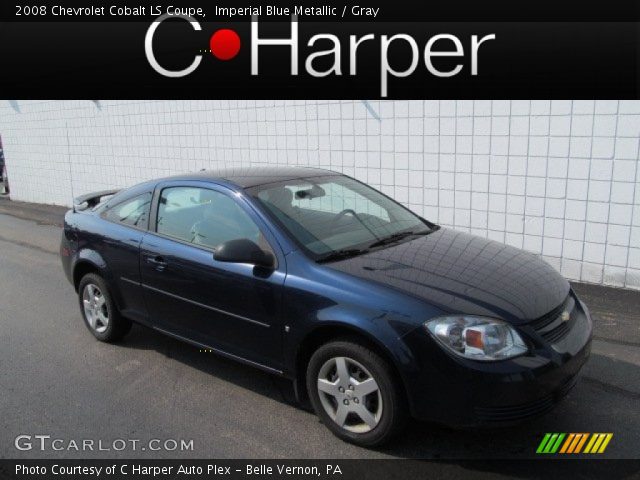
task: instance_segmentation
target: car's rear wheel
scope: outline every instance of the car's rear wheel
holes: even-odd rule
[[[363,446],[375,446],[385,443],[403,426],[406,412],[403,394],[390,365],[374,351],[361,344],[346,340],[341,340],[328,343],[319,348],[311,357],[307,370],[307,388],[311,402],[316,413],[327,427],[337,436],[347,441]]]
[[[84,276],[80,281],[78,290],[81,313],[87,327],[98,340],[105,342],[112,342],[120,339],[131,329],[131,321],[125,318],[120,314],[115,305],[111,296],[107,285],[103,278],[93,272]]]

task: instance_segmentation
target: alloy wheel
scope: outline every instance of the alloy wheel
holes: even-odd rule
[[[348,357],[335,357],[326,361],[319,370],[317,382],[318,394],[324,410],[337,425],[346,430],[355,433],[365,433],[374,429],[380,421],[383,409],[382,397],[379,386],[372,374],[360,363]]]
[[[83,304],[84,314],[87,321],[92,329],[99,333],[103,333],[108,328],[109,322],[109,313],[107,304],[104,296],[99,287],[94,284],[90,283],[84,287],[83,294]]]

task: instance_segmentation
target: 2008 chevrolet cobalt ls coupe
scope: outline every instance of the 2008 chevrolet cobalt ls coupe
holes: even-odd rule
[[[546,411],[570,390],[590,351],[592,324],[587,308],[558,273],[538,257],[503,244],[437,226],[355,179],[325,170],[301,168],[280,168],[196,173],[147,182],[118,192],[100,192],[79,197],[73,210],[66,214],[61,249],[63,268],[78,293],[81,312],[90,331],[101,341],[117,341],[137,322],[196,345],[293,380],[299,401],[309,401],[325,425],[340,438],[365,446],[379,445],[399,430],[407,416],[461,426],[510,423]]]

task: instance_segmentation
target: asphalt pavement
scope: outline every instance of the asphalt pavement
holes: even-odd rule
[[[591,309],[595,321],[593,352],[575,388],[556,409],[542,417],[512,428],[473,430],[455,430],[427,423],[412,422],[405,434],[388,447],[370,450],[347,444],[332,436],[314,415],[292,404],[291,386],[286,382],[257,370],[221,358],[137,325],[121,343],[111,345],[97,342],[82,323],[75,292],[63,274],[57,253],[63,209],[0,200],[0,449],[1,458],[409,458],[453,460],[536,458],[535,449],[546,432],[612,432],[614,437],[602,457],[640,459],[640,292],[577,284],[573,285]],[[139,440],[136,450],[68,450],[69,442],[86,440],[103,441],[103,447],[113,447],[115,439]],[[30,450],[18,450],[15,445],[16,436],[49,434],[63,450],[41,449],[35,440]],[[150,451],[150,439],[192,442],[192,449]]]

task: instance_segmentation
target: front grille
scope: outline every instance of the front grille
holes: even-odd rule
[[[570,329],[568,322],[563,322],[553,329],[548,332],[541,334],[543,338],[552,344],[558,342],[568,334]]]
[[[552,409],[560,400],[566,396],[575,385],[577,380],[577,376],[571,378],[555,391],[531,402],[522,404],[509,406],[475,407],[474,411],[478,420],[485,423],[491,423],[512,422],[543,414]]]
[[[564,338],[569,332],[575,320],[575,301],[570,294],[562,304],[547,314],[530,323],[534,330],[550,343],[556,343]],[[562,320],[562,315],[566,310],[569,314],[569,321]]]
[[[535,320],[530,325],[537,331],[542,330],[551,323],[559,317],[564,310],[565,306],[567,302],[570,297],[567,297],[564,302],[550,312]]]
[[[476,417],[483,422],[511,422],[542,414],[552,409],[554,405],[554,401],[553,396],[549,394],[535,401],[513,406],[497,407],[476,407],[475,410]]]

